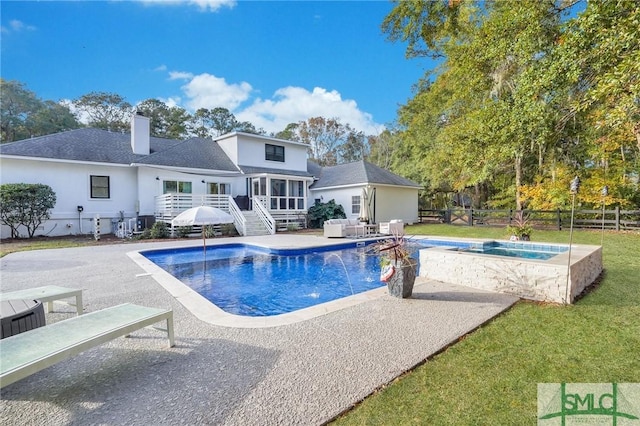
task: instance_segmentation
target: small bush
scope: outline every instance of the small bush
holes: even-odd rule
[[[164,238],[168,238],[170,234],[170,232],[166,223],[164,222],[155,222],[152,227],[150,233],[151,238],[158,239]]]
[[[177,232],[178,237],[183,238],[185,238],[189,236],[193,231],[193,227],[191,226],[180,226],[182,227],[178,227]]]
[[[233,236],[238,235],[235,225],[230,223],[231,224],[223,224],[221,228],[222,234],[226,236]]]

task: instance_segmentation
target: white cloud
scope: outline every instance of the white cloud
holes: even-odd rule
[[[335,90],[329,91],[323,88],[317,87],[311,92],[303,88],[289,86],[276,91],[272,99],[257,99],[248,107],[240,111],[234,112],[239,121],[250,121],[258,128],[262,128],[269,132],[277,132],[284,129],[287,124],[306,120],[312,117],[338,118],[342,124],[346,124],[367,134],[378,134],[384,129],[383,125],[374,122],[372,115],[360,110],[354,100],[342,99],[341,94]]]
[[[2,26],[0,30],[3,34],[15,33],[19,33],[25,31],[35,31],[37,28],[34,26],[25,24],[25,23],[19,20],[10,20],[8,27]]]
[[[211,109],[217,107],[223,107],[233,111],[243,102],[247,100],[253,89],[249,83],[243,82],[236,84],[229,84],[223,79],[207,73],[203,73],[195,76],[181,88],[188,99],[186,103],[187,108],[194,110],[201,108]]]
[[[338,91],[317,87],[310,91],[304,88],[290,86],[279,89],[268,99],[256,98],[247,106],[247,102],[255,91],[248,82],[229,83],[223,78],[207,73],[197,75],[187,72],[171,71],[169,75],[171,80],[184,79],[188,81],[181,87],[184,96],[169,98],[174,106],[183,101],[183,107],[192,112],[200,108],[212,109],[218,107],[226,108],[233,113],[238,120],[251,122],[257,129],[261,128],[270,133],[284,130],[289,123],[296,123],[313,117],[338,118],[342,124],[346,124],[368,135],[377,134],[384,130],[384,126],[374,121],[372,115],[359,109],[355,100],[343,99]]]
[[[170,72],[169,73],[169,79],[172,80],[179,80],[177,79],[184,80],[188,80],[193,78],[194,77],[192,73],[186,72],[176,71],[172,71]]]
[[[224,7],[233,8],[237,4],[237,0],[136,0],[149,5],[170,6],[188,5],[197,7],[204,12],[215,12]]]
[[[160,72],[164,72],[168,69],[166,65],[162,64],[154,69],[154,71]]]

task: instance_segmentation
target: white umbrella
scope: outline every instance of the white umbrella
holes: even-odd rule
[[[234,221],[233,217],[229,214],[218,208],[206,206],[201,206],[187,209],[172,220],[172,226],[202,226],[203,244],[206,248],[205,239],[205,226],[218,224],[233,223]]]
[[[366,187],[363,187],[362,192],[361,198],[360,213],[359,218],[362,220],[368,220],[369,218],[369,210],[368,206],[369,202],[369,194]]]
[[[368,220],[372,223],[375,223],[374,210],[373,206],[375,202],[375,188],[363,187],[362,191],[361,202],[361,210],[360,217]]]

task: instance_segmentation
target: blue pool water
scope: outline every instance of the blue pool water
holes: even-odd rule
[[[454,247],[461,251],[474,253],[526,259],[547,260],[563,252],[567,251],[568,247],[544,244],[521,242],[506,242],[494,241],[478,243],[476,242],[461,242],[445,240],[415,240],[424,247],[430,247],[441,246]]]
[[[226,312],[246,316],[269,316],[291,312],[377,288],[384,285],[379,279],[379,258],[364,246],[365,242],[351,242],[342,245],[301,249],[270,249],[244,244],[229,244],[206,248],[206,257],[202,247],[145,251],[140,253]],[[521,258],[544,260],[566,251],[567,247],[530,243],[484,242],[472,242],[429,239],[425,240],[415,239],[416,248],[443,246],[469,252]]]
[[[288,250],[273,250],[242,244],[225,245],[206,248],[206,261],[202,247],[147,251],[142,254],[226,312],[239,315],[254,316],[268,316],[290,312],[380,287],[385,284],[379,281],[380,270],[378,257],[366,251],[364,247],[357,248],[355,243],[336,247]]]

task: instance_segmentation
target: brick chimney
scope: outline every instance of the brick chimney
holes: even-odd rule
[[[146,155],[150,155],[150,119],[142,115],[142,113],[138,111],[133,116],[131,122],[131,146],[134,154]]]

